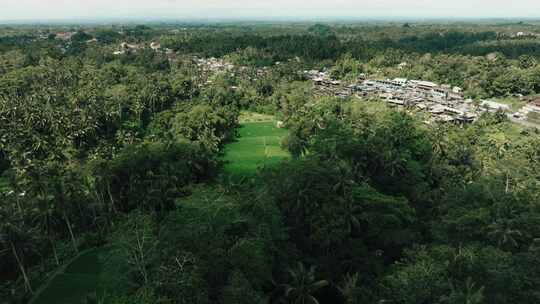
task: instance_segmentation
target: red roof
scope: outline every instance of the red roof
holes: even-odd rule
[[[537,107],[540,107],[540,97],[532,100],[531,100],[529,104]]]

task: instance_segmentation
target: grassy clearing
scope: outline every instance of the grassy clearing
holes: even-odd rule
[[[247,122],[241,123],[238,140],[228,145],[225,150],[225,160],[227,163],[225,167],[225,171],[234,175],[249,175],[255,173],[258,168],[278,163],[282,160],[289,157],[289,154],[281,148],[281,140],[287,134],[287,130],[278,128],[277,129],[275,121],[268,121],[264,122]]]
[[[540,124],[540,115],[539,113],[531,112],[527,115],[527,121],[532,122],[530,123]]]
[[[99,296],[115,293],[120,290],[126,289],[123,273],[126,273],[122,266],[126,262],[119,261],[115,261],[116,256],[110,247],[92,249],[82,253],[75,259],[52,277],[43,290],[38,292],[29,304],[75,304],[84,303],[87,295],[95,293]]]
[[[365,112],[369,114],[382,115],[390,110],[390,108],[387,103],[380,100],[373,100],[357,99],[351,103],[350,106],[353,113],[360,112],[360,111]]]
[[[517,140],[523,137],[522,134],[525,128],[523,126],[513,123],[510,122],[505,125],[504,132],[507,136],[513,140]]]
[[[507,98],[502,98],[494,99],[495,102],[498,102],[510,106],[512,112],[516,112],[520,110],[523,106],[525,106],[527,102],[520,99],[521,98],[513,97],[505,97]]]
[[[263,114],[247,111],[242,111],[240,114],[239,119],[240,123],[259,122],[274,122],[275,120],[274,116]]]

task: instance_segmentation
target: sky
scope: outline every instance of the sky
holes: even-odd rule
[[[490,18],[511,18],[515,17],[532,18],[540,18],[540,0],[0,0],[0,21],[21,20],[46,20],[83,18],[88,19],[118,18],[122,19],[139,18],[169,18],[188,19],[241,18],[253,19],[262,18],[312,17],[332,17],[367,18],[393,17],[416,18],[469,18],[473,17]]]

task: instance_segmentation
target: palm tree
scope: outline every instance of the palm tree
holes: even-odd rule
[[[303,263],[298,263],[297,268],[289,270],[291,281],[289,284],[283,284],[278,286],[277,292],[282,294],[281,296],[275,297],[270,302],[275,304],[279,303],[300,304],[319,304],[318,300],[312,295],[317,291],[323,287],[327,286],[328,282],[325,280],[315,280],[315,272],[316,268],[313,266],[306,268]]]
[[[353,236],[360,231],[361,227],[361,223],[358,214],[361,213],[362,208],[359,203],[354,201],[348,198],[344,205],[344,207],[346,222],[345,221],[347,232],[348,230],[349,235]]]
[[[66,197],[66,193],[65,192],[66,188],[63,184],[63,181],[59,180],[53,185],[56,197],[53,196],[54,202],[56,209],[60,212],[68,230],[70,237],[72,245],[76,253],[80,252],[79,251],[74,233],[72,224],[68,212],[71,212],[73,207],[73,202],[69,201]]]
[[[510,220],[497,220],[489,225],[490,232],[487,234],[497,241],[498,246],[501,247],[508,246],[512,248],[515,248],[519,246],[518,240],[522,235],[521,231],[513,228]]]
[[[484,287],[477,288],[475,283],[474,283],[470,277],[466,279],[465,292],[465,304],[479,304],[484,302]]]
[[[474,281],[469,277],[468,277],[463,285],[457,286],[461,288],[457,288],[453,284],[451,295],[443,297],[443,302],[453,303],[474,304],[478,304],[485,303],[484,290],[483,286],[478,288]]]
[[[357,273],[356,273],[352,275],[348,274],[345,276],[344,281],[342,285],[339,289],[342,294],[345,298],[346,299],[346,303],[354,303],[356,294],[358,289],[359,274]]]
[[[41,231],[45,233],[48,240],[50,244],[56,264],[60,266],[60,264],[55,244],[55,233],[54,228],[58,223],[57,215],[54,208],[54,205],[50,203],[50,201],[46,199],[40,199],[38,203],[38,208],[34,217],[34,222],[39,226]]]

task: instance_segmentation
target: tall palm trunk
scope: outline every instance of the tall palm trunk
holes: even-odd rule
[[[68,229],[73,247],[74,248],[76,253],[79,253],[71,223],[68,216],[67,217],[66,209],[68,206],[66,205],[66,201],[64,195],[63,188],[64,188],[62,184],[58,183],[56,186],[56,191],[59,197],[58,196],[59,201],[59,205],[61,208],[63,217]]]
[[[10,242],[11,247],[12,251],[13,254],[16,259],[18,265],[23,276],[24,281],[27,289],[31,293],[33,293],[33,291],[28,277],[24,266],[22,263],[21,259],[20,259],[16,249],[13,243],[14,242]]]
[[[60,265],[58,256],[57,252],[56,247],[55,245],[52,237],[49,237],[49,242],[50,242],[53,253],[54,258],[57,266],[59,266]]]
[[[508,193],[509,192],[510,184],[510,177],[508,172],[506,172],[506,180],[505,193]]]
[[[107,190],[110,201],[112,208],[112,209],[115,214],[118,213],[117,210],[114,199],[111,192],[110,186],[107,182]]]
[[[19,197],[17,195],[16,202],[16,203],[20,213],[22,214],[23,213],[23,209],[21,205]]]
[[[76,241],[72,228],[71,224],[69,220],[69,219],[65,213],[64,214],[64,219],[68,228],[68,230],[70,234],[71,241],[76,253],[79,253],[78,247],[77,246]]]

